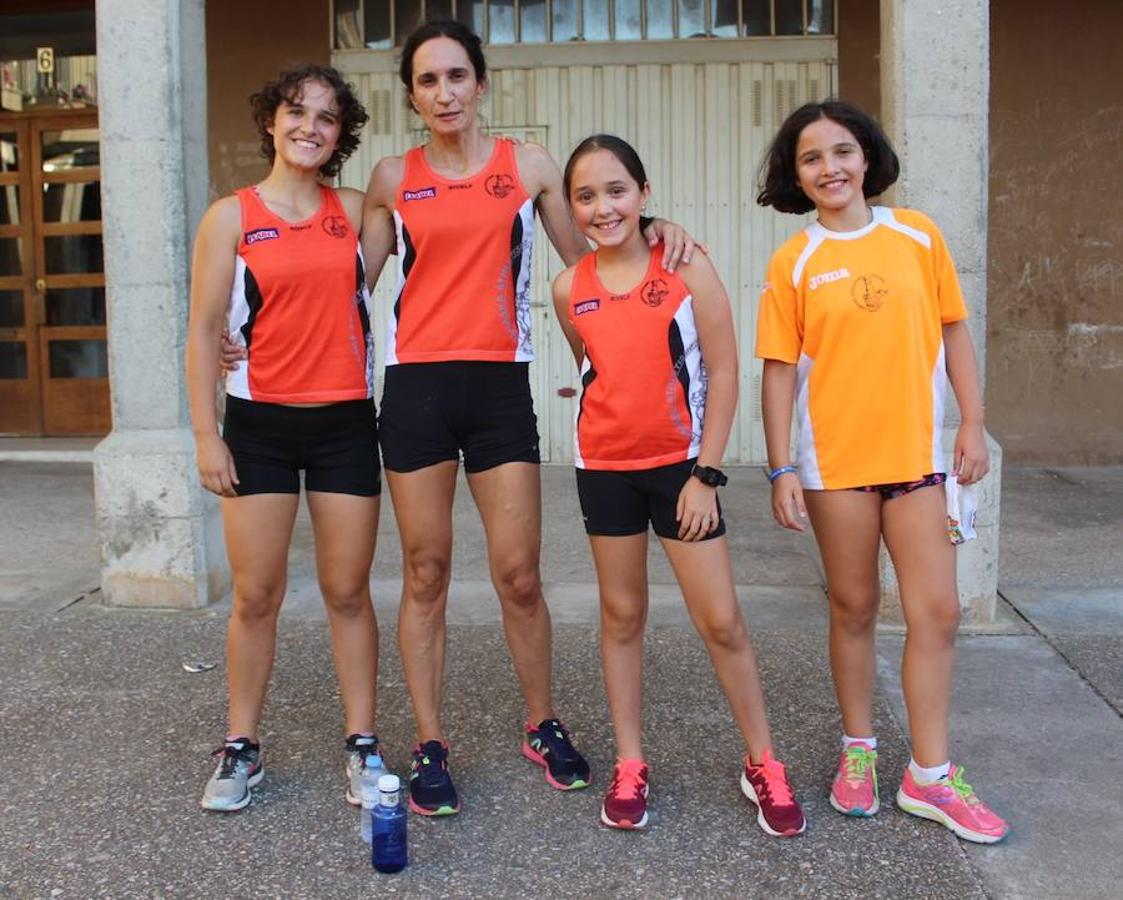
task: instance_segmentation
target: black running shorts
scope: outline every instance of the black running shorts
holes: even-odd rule
[[[540,463],[536,417],[533,410],[527,363],[459,361],[387,365],[379,429],[385,469],[396,472],[410,472],[445,461],[457,461],[463,454],[465,470],[471,474],[511,462]]]
[[[305,490],[377,497],[381,489],[376,412],[373,400],[355,400],[314,407],[297,407],[227,397],[223,436],[233,456],[239,483],[234,487],[238,495],[273,493],[299,494],[300,488],[299,472],[304,470]]]
[[[597,536],[625,536],[646,533],[649,522],[657,535],[663,538],[677,540],[680,524],[675,517],[679,495],[696,462],[692,459],[683,462],[644,470],[616,471],[576,469],[577,488],[587,534]],[[716,528],[701,540],[706,540],[723,536],[726,530],[719,499],[718,504],[719,520]]]

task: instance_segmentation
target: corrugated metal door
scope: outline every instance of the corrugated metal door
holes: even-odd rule
[[[682,224],[705,242],[731,296],[741,355],[741,403],[726,456],[727,462],[760,463],[765,455],[759,403],[760,363],[752,357],[757,300],[771,252],[804,224],[803,218],[776,214],[755,205],[757,170],[769,140],[784,117],[800,104],[829,96],[834,90],[835,66],[829,61],[552,66],[494,69],[483,115],[491,132],[544,143],[562,166],[570,150],[587,135],[605,130],[632,141],[644,160],[653,191],[652,211]],[[534,260],[536,271],[533,292],[537,361],[530,367],[544,461],[571,462],[575,396],[562,396],[580,385],[568,345],[552,317],[548,284],[563,266],[540,229]],[[400,85],[391,72],[356,74],[352,62],[349,75],[370,105],[371,126],[361,148],[345,166],[341,183],[362,189],[377,158],[401,152],[424,138],[402,100]],[[380,278],[376,291],[375,327],[381,341],[397,269],[392,262]]]

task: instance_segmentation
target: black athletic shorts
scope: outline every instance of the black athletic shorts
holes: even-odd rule
[[[657,536],[677,540],[680,524],[676,518],[678,497],[696,462],[692,459],[683,462],[644,470],[618,471],[576,469],[577,488],[587,534],[597,536],[625,536],[646,533],[649,521]],[[719,499],[718,508],[719,521],[716,528],[701,540],[706,540],[723,536],[726,530]]]
[[[371,399],[349,401],[314,407],[300,407],[246,400],[227,396],[223,436],[233,456],[239,483],[234,487],[238,495],[269,493],[299,494],[300,488],[299,471],[305,470],[305,490],[377,497],[381,490],[377,426],[375,405]]]
[[[410,472],[445,461],[456,461],[463,455],[465,470],[471,474],[511,462],[539,463],[539,438],[530,389],[527,363],[458,361],[391,365],[386,367],[379,431],[385,468],[395,472]]]

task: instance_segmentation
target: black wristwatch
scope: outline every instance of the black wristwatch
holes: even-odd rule
[[[727,484],[728,480],[727,476],[718,468],[696,465],[692,469],[691,475],[696,478],[709,487],[715,488],[723,486]]]

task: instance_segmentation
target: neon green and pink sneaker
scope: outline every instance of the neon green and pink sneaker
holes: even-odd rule
[[[841,753],[839,767],[831,788],[830,803],[836,810],[845,815],[860,817],[869,817],[877,813],[880,805],[876,768],[877,752],[861,741],[847,744]]]
[[[929,784],[919,784],[907,768],[896,798],[897,805],[905,812],[941,823],[962,839],[978,843],[995,843],[1005,838],[1009,831],[1009,825],[979,799],[971,786],[964,781],[964,770],[953,764],[947,776]]]

